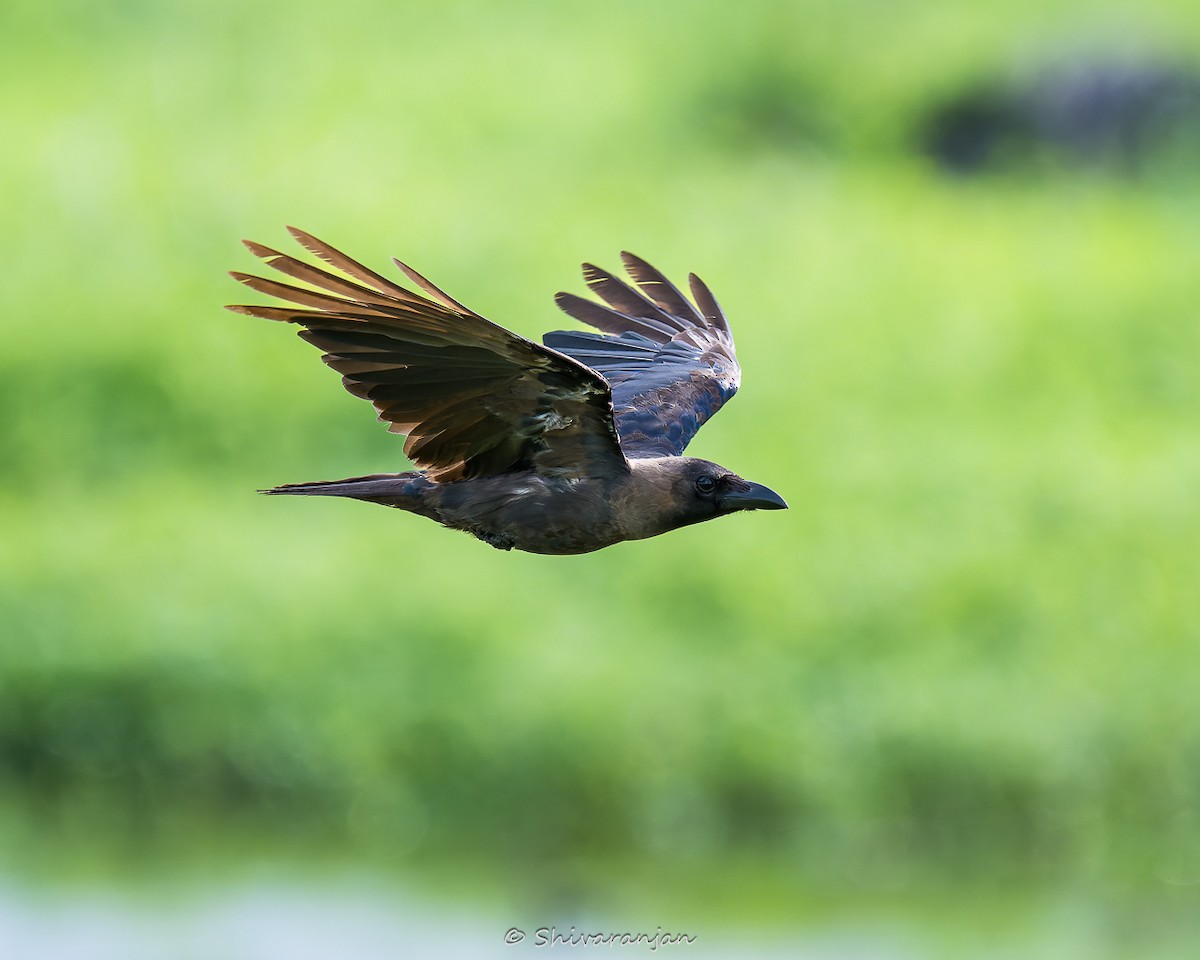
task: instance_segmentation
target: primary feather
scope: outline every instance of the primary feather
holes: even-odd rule
[[[693,273],[689,279],[694,305],[654,267],[626,251],[621,258],[641,292],[590,263],[582,267],[588,286],[607,302],[607,306],[561,291],[555,298],[561,310],[604,332],[556,331],[543,336],[544,343],[583,362],[603,375],[611,383],[616,423],[623,450],[628,457],[681,455],[700,427],[736,393],[740,383],[740,372],[726,316],[707,287]]]

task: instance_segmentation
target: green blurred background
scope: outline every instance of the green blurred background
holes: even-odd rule
[[[152,889],[181,877],[215,888],[262,866],[316,883],[358,869],[471,911],[562,926],[588,915],[610,927],[754,930],[785,943],[830,926],[901,932],[916,956],[1190,957],[1200,930],[1200,682],[1197,675],[1200,151],[1156,141],[1131,167],[1050,147],[973,174],[947,172],[920,145],[927,118],[962,89],[1019,84],[1043,67],[1076,61],[1189,65],[1200,53],[1194,2],[785,3],[176,3],[7,1],[0,16],[3,118],[0,314],[0,876],[9,890]],[[253,266],[241,236],[291,250],[282,225],[298,224],[379,268],[395,253],[481,313],[530,337],[564,325],[550,294],[582,288],[577,265],[632,249],[674,276],[699,272],[733,318],[744,389],[690,448],[780,490],[791,511],[743,516],[574,559],[505,554],[416,518],[359,503],[260,499],[256,487],[405,468],[399,444],[288,329],[220,310],[245,295],[224,273]]]

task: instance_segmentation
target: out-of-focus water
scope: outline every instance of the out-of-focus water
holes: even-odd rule
[[[728,931],[631,929],[629,923],[590,917],[555,923],[556,939],[539,923],[435,906],[379,885],[357,881],[308,886],[258,881],[204,892],[163,895],[80,889],[30,890],[11,884],[0,885],[0,957],[10,960],[390,960],[409,957],[481,960],[527,956],[681,956],[693,959],[802,957],[808,960],[901,960],[921,956],[901,934],[844,928],[813,931],[792,937]],[[624,944],[579,944],[584,933],[659,935],[659,941]],[[666,934],[694,935],[694,942],[668,942]]]
[[[1015,902],[958,903],[948,894],[898,905],[848,905],[829,914],[806,912],[790,924],[777,921],[762,929],[717,920],[678,927],[656,926],[654,919],[569,913],[551,916],[439,899],[375,875],[355,875],[304,881],[268,874],[205,886],[165,884],[158,889],[68,885],[38,887],[0,879],[0,960],[393,960],[407,957],[482,960],[523,957],[672,956],[701,960],[943,960],[1143,960],[1182,960],[1196,956],[1190,912],[1168,911],[1165,899],[1133,913],[1097,892],[1053,895]],[[585,935],[648,935],[639,942],[583,942]],[[678,933],[695,938],[676,943]]]

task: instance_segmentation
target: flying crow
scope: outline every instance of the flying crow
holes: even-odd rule
[[[479,316],[400,261],[394,261],[421,293],[397,285],[302,230],[289,228],[295,240],[341,276],[248,240],[245,246],[276,270],[303,283],[303,287],[236,272],[231,276],[254,290],[299,306],[232,305],[234,312],[300,325],[299,335],[319,349],[351,394],[371,401],[391,432],[408,435],[402,450],[420,470],[275,487],[265,493],[349,497],[406,510],[469,533],[495,547],[545,554],[580,554],[624,541],[649,537],[735,511],[787,508],[781,496],[712,462],[681,455],[696,432],[738,389],[740,372],[726,318],[706,285],[690,275],[691,302],[650,264],[626,252],[621,259],[640,291],[590,263],[583,266],[585,281],[608,305],[560,292],[555,301],[565,312],[603,332],[549,332],[541,346]]]

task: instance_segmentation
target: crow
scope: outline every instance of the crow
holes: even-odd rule
[[[396,284],[304,231],[288,228],[295,241],[342,276],[251,241],[244,244],[271,267],[307,286],[299,286],[238,272],[230,275],[253,290],[299,306],[229,305],[237,313],[300,325],[299,336],[318,348],[351,394],[370,401],[391,432],[408,435],[402,450],[419,469],[332,481],[285,484],[261,493],[347,497],[402,509],[469,533],[498,549],[556,555],[583,554],[623,541],[641,539],[736,511],[787,508],[780,495],[713,462],[681,455],[696,432],[736,391],[741,377],[726,316],[704,282],[690,275],[691,302],[649,263],[627,252],[620,256],[637,289],[594,265],[583,264],[584,281],[608,306],[566,292],[555,295],[559,308],[602,332],[562,331],[545,334],[541,345],[493,323],[459,303],[404,263],[394,261],[421,294]]]

